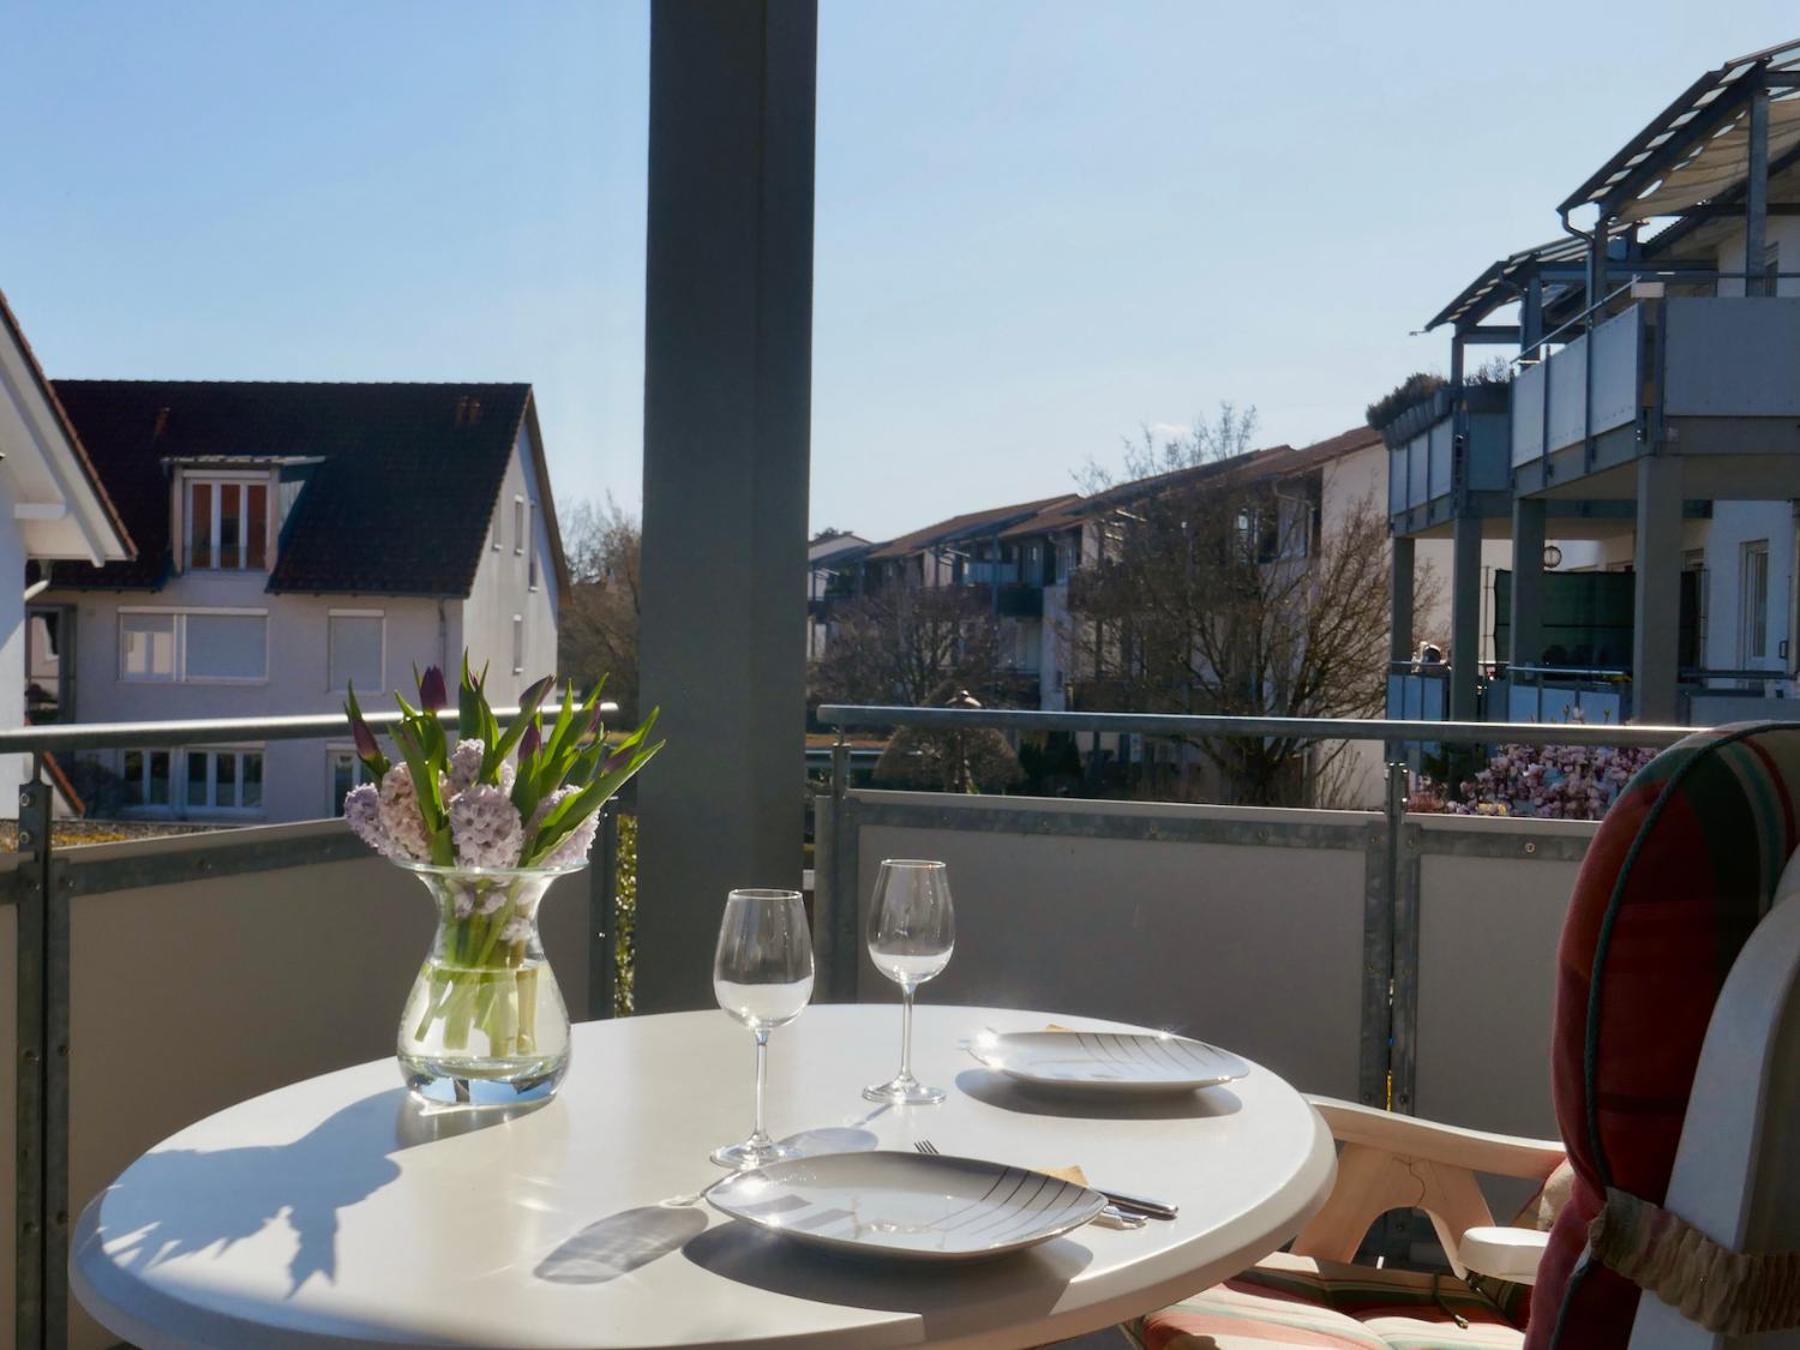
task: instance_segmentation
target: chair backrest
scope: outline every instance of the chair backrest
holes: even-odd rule
[[[1759,1253],[1800,1250],[1800,896],[1799,853],[1784,874],[1775,907],[1745,945],[1723,987],[1707,1033],[1664,1207],[1734,1252]],[[1635,1320],[1630,1350],[1728,1350],[1800,1345],[1800,1331],[1734,1338],[1709,1332],[1658,1298],[1643,1298]]]
[[[1551,1071],[1559,1127],[1576,1175],[1571,1198],[1556,1222],[1534,1291],[1526,1344],[1532,1350],[1625,1350],[1640,1301],[1636,1284],[1584,1255],[1588,1228],[1612,1187],[1655,1205],[1665,1204],[1708,1026],[1730,970],[1773,902],[1788,859],[1800,844],[1800,723],[1762,723],[1699,732],[1659,755],[1620,794],[1589,847],[1568,911],[1559,952]]]

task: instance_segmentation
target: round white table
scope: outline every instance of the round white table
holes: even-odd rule
[[[1188,1295],[1279,1247],[1321,1206],[1335,1173],[1334,1147],[1319,1117],[1285,1081],[1259,1066],[1236,1084],[1170,1099],[1036,1097],[974,1063],[963,1047],[981,1029],[1127,1029],[1116,1023],[1016,1011],[920,1006],[915,1026],[916,1072],[952,1092],[942,1106],[876,1107],[858,1089],[892,1074],[899,1046],[897,1005],[815,1006],[770,1041],[769,1129],[826,1150],[934,1143],[941,1152],[1038,1167],[1082,1166],[1093,1184],[1178,1203],[1179,1218],[1127,1232],[1090,1226],[1026,1252],[975,1266],[883,1266],[806,1250],[722,1216],[693,1196],[718,1176],[707,1150],[747,1134],[752,1110],[753,1039],[715,1010],[578,1025],[571,1072],[554,1102],[506,1121],[470,1129],[462,1117],[420,1115],[386,1060],[302,1082],[233,1107],[182,1131],[134,1163],[80,1217],[70,1263],[80,1302],[114,1333],[142,1347],[306,1347],[377,1344],[536,1347],[1026,1347],[1090,1331]]]

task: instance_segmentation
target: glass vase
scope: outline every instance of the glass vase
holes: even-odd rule
[[[504,1108],[551,1098],[566,1073],[570,1055],[570,1017],[539,937],[538,910],[545,891],[556,878],[585,866],[518,870],[480,869],[401,864],[420,878],[437,907],[437,927],[430,950],[414,982],[398,1029],[397,1052],[403,1076],[414,1097],[431,1110]]]

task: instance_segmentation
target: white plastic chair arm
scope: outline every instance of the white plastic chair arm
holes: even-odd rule
[[[1494,1226],[1470,1228],[1463,1234],[1458,1244],[1458,1251],[1462,1264],[1476,1273],[1515,1283],[1528,1285],[1534,1283],[1539,1263],[1547,1245],[1549,1233],[1532,1229]]]
[[[1421,1158],[1476,1172],[1543,1180],[1563,1162],[1567,1152],[1560,1141],[1534,1139],[1461,1128],[1327,1097],[1309,1096],[1308,1100],[1321,1113],[1336,1140],[1359,1144],[1401,1156]]]

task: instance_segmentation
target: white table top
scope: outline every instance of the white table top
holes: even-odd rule
[[[141,1158],[80,1216],[70,1264],[80,1302],[113,1332],[142,1347],[382,1345],[783,1347],[1030,1346],[1096,1329],[1192,1293],[1280,1246],[1322,1204],[1336,1170],[1332,1142],[1317,1115],[1285,1081],[1260,1067],[1233,1085],[1167,1100],[1035,1098],[974,1063],[961,1046],[983,1027],[1123,1029],[1119,1024],[1029,1012],[920,1006],[915,1027],[916,1072],[952,1092],[944,1105],[886,1109],[862,1101],[860,1086],[890,1076],[898,1056],[898,1006],[816,1006],[771,1038],[768,1122],[777,1138],[815,1130],[820,1146],[908,1148],[924,1137],[944,1152],[1039,1167],[1080,1165],[1096,1185],[1177,1202],[1181,1217],[1127,1232],[1088,1227],[1022,1254],[974,1266],[893,1268],[823,1255],[725,1219],[704,1203],[670,1204],[720,1176],[706,1152],[747,1134],[752,1110],[753,1039],[716,1011],[578,1025],[571,1072],[553,1103],[502,1124],[463,1131],[411,1108],[391,1060],[358,1066],[258,1097],[189,1127]]]

